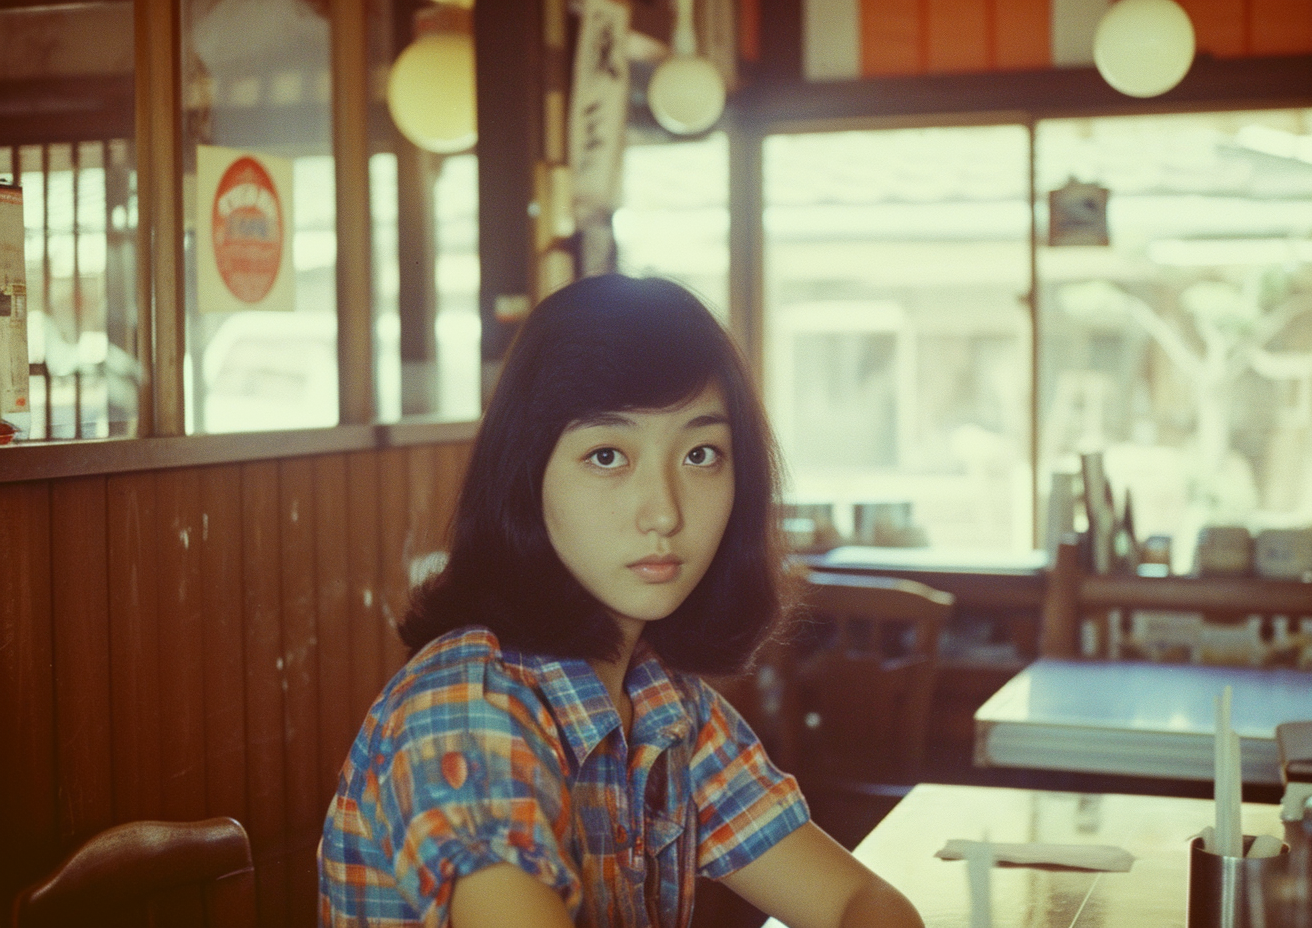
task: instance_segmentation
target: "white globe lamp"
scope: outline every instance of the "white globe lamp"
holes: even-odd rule
[[[649,81],[647,93],[649,107],[656,121],[669,132],[681,135],[693,135],[707,130],[718,120],[724,109],[726,91],[720,72],[710,61],[697,55],[695,36],[692,24],[692,0],[677,0],[672,48],[673,54],[659,65]]]
[[[1177,86],[1192,65],[1195,49],[1195,36],[1191,21],[1182,7],[1173,0],[1118,0],[1107,11],[1099,22],[1094,39],[1094,62],[1102,77],[1115,89],[1126,95],[1143,98],[1157,96]]]

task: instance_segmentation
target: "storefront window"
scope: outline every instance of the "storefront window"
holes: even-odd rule
[[[248,5],[227,0],[189,0],[182,5],[184,183],[187,268],[187,415],[189,432],[224,432],[336,425],[338,421],[338,375],[336,337],[336,213],[331,111],[330,32],[325,8],[287,0]]]
[[[137,435],[138,395],[141,379],[135,281],[137,207],[132,105],[133,40],[131,3],[94,3],[0,10],[0,79],[40,90],[40,102],[52,112],[37,119],[20,107],[0,120],[0,184],[9,185],[12,209],[0,219],[6,265],[0,274],[7,282],[0,297],[0,373],[7,387],[0,390],[2,436],[18,442]]]
[[[803,547],[827,547],[839,542],[1001,551],[1031,548],[1030,441],[1030,317],[1024,298],[1030,286],[1027,130],[1021,126],[873,130],[769,136],[764,146],[766,303],[764,319],[766,400],[789,467],[792,540]]]
[[[1129,496],[1136,535],[1162,535],[1171,541],[1174,570],[1189,571],[1199,530],[1205,525],[1241,525],[1252,531],[1312,523],[1312,109],[1042,121],[1036,135],[1040,252],[1040,489],[1046,491],[1055,475],[1079,473],[1081,452],[1101,452],[1119,510]],[[1105,202],[1105,245],[1063,240],[1060,213],[1051,214],[1048,194],[1076,182]]]

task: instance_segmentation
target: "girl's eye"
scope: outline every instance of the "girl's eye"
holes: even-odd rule
[[[718,463],[721,459],[721,452],[715,447],[708,445],[703,445],[696,447],[689,451],[685,459],[690,464],[703,467],[711,466]]]
[[[612,469],[622,466],[626,461],[624,455],[618,450],[614,448],[600,448],[590,453],[585,459],[596,466],[605,469]]]

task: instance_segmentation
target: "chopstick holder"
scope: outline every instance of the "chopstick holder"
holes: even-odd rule
[[[1125,872],[1131,869],[1135,857],[1123,848],[1108,845],[1058,844],[1039,842],[1007,843],[989,842],[994,863],[1001,865],[1045,867],[1098,871]],[[934,856],[946,860],[966,859],[972,847],[981,843],[959,839],[951,839]]]

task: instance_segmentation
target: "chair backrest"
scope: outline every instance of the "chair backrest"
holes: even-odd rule
[[[793,711],[801,716],[797,730],[799,773],[802,779],[895,783],[914,782],[922,762],[937,667],[939,635],[953,608],[954,596],[914,581],[876,576],[811,573],[806,584],[804,602],[820,635],[811,653],[800,656],[795,673],[798,693]]]
[[[20,893],[14,903],[11,928],[35,928],[39,926],[182,925],[215,928],[253,928],[256,920],[253,867],[249,839],[240,823],[230,818],[220,817],[194,822],[137,821],[115,826],[90,838],[43,880]]]

